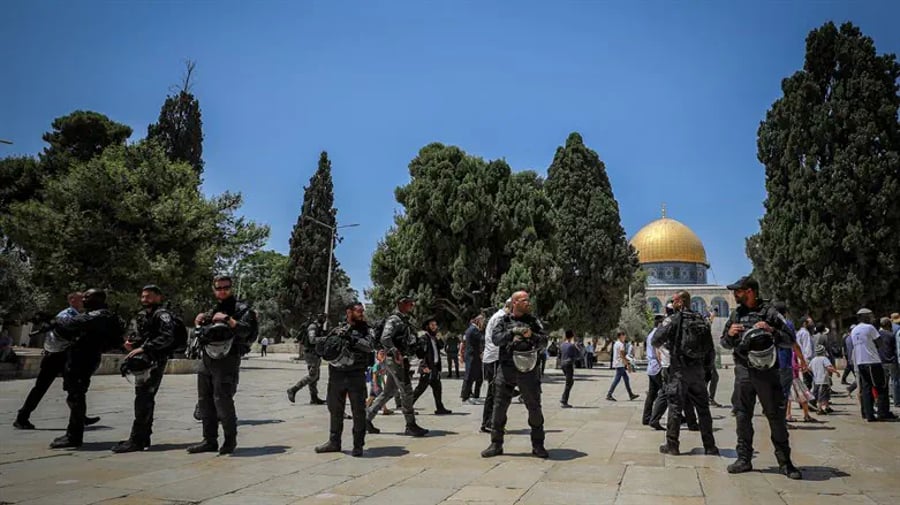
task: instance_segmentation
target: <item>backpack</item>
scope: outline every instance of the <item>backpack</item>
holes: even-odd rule
[[[373,337],[373,346],[376,351],[384,348],[381,342],[381,336],[382,336],[387,318],[383,318],[370,325]]]
[[[188,345],[188,331],[182,319],[174,315],[172,315],[174,327],[174,340],[169,352],[171,354],[183,354],[186,352]]]
[[[680,355],[689,360],[697,360],[701,361],[705,360],[712,350],[712,337],[710,327],[702,315],[698,313],[683,311],[679,320],[680,340],[678,343],[678,348]]]
[[[344,337],[347,328],[345,325],[341,325],[328,332],[328,334],[318,340],[314,346],[315,353],[321,358],[327,361],[335,361],[341,356],[346,346],[346,341]]]

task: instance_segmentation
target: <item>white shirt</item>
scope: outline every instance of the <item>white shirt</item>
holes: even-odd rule
[[[815,356],[809,363],[809,367],[813,375],[814,384],[820,385],[830,384],[829,378],[830,376],[827,369],[832,365],[826,356]]]
[[[807,329],[802,326],[796,333],[796,339],[798,344],[801,349],[803,355],[807,362],[811,361],[812,358],[815,357],[813,343],[811,335]]]
[[[262,346],[267,346],[269,343],[268,339],[269,338],[265,337],[260,342]]]
[[[625,348],[625,344],[622,342],[617,340],[613,347],[613,368],[620,368],[625,367],[625,362],[623,361],[621,356],[624,352]]]
[[[495,328],[501,319],[506,315],[506,311],[504,309],[500,309],[494,314],[490,318],[486,326],[485,333],[485,338],[484,349],[482,359],[482,363],[486,364],[496,362],[499,358],[499,348],[492,342],[492,335]]]
[[[853,350],[853,362],[855,365],[878,364],[882,362],[879,355],[875,341],[881,337],[873,325],[866,323],[860,323],[853,328],[850,335],[850,340]]]
[[[661,366],[657,354],[657,349],[652,346],[652,340],[658,328],[653,328],[646,338],[646,350],[648,363],[647,368],[647,375],[654,376],[660,372]]]
[[[439,352],[436,343],[436,338],[428,334],[428,339],[432,349],[434,361],[434,363],[439,364],[441,363]]]

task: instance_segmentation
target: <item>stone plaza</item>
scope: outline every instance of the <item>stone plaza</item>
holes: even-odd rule
[[[196,378],[192,375],[166,375],[158,395],[152,447],[143,453],[113,454],[109,448],[129,435],[133,412],[132,386],[116,375],[95,376],[88,397],[88,414],[103,416],[99,424],[88,428],[81,450],[50,450],[49,441],[64,432],[68,411],[59,379],[31,418],[38,430],[22,432],[11,427],[15,416],[34,379],[0,382],[0,503],[43,504],[202,504],[217,505],[345,503],[402,505],[451,504],[743,504],[831,505],[900,503],[900,423],[864,423],[855,401],[842,394],[835,402],[836,413],[814,424],[797,423],[791,433],[794,463],[804,472],[803,481],[792,481],[778,474],[766,423],[757,406],[754,472],[730,476],[724,469],[735,457],[734,421],[728,408],[713,408],[715,433],[722,457],[703,456],[698,433],[682,431],[681,450],[690,454],[675,457],[658,454],[665,435],[640,424],[647,379],[642,370],[632,375],[632,387],[642,398],[630,402],[620,384],[615,404],[604,399],[613,373],[608,368],[578,369],[570,403],[576,408],[560,409],[558,402],[563,386],[562,374],[548,366],[542,390],[549,460],[531,458],[524,405],[511,405],[504,456],[483,460],[479,454],[489,443],[488,435],[479,432],[482,406],[459,403],[459,380],[444,379],[444,401],[454,414],[434,417],[431,393],[426,391],[417,405],[420,424],[432,432],[420,440],[401,435],[404,420],[399,413],[374,419],[383,434],[367,436],[364,458],[350,457],[350,421],[345,422],[343,454],[315,454],[312,448],[328,439],[327,408],[307,405],[308,392],[300,391],[297,404],[288,403],[284,390],[305,373],[305,366],[290,360],[286,353],[245,359],[236,401],[239,418],[238,448],[232,456],[186,454],[185,447],[201,439],[201,425],[191,417],[196,399]],[[733,378],[732,370],[722,369],[717,401],[728,404]],[[328,376],[323,366],[322,393]]]

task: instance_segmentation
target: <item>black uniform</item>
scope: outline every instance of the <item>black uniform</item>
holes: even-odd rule
[[[451,335],[446,338],[445,347],[448,363],[448,378],[450,378],[454,371],[455,366],[455,375],[458,380],[459,378],[459,352],[460,340],[458,336],[454,335]]]
[[[732,349],[735,363],[734,410],[736,414],[737,450],[737,459],[750,464],[753,452],[752,444],[754,432],[752,424],[753,411],[758,397],[770,427],[771,438],[779,465],[787,465],[791,463],[789,440],[786,419],[786,406],[777,366],[765,370],[749,367],[746,350],[740,348],[741,336],[729,337],[728,332],[733,323],[742,324],[746,330],[763,320],[775,330],[774,336],[779,347],[790,347],[795,341],[795,335],[784,319],[770,303],[760,300],[757,307],[753,309],[740,305],[734,310],[726,323],[720,342],[725,349]]]
[[[429,386],[431,386],[435,404],[436,413],[449,413],[442,403],[441,365],[440,350],[443,346],[442,342],[430,333],[426,332],[423,339],[422,346],[422,353],[419,368],[420,380],[413,393],[414,403],[420,397]],[[423,368],[428,368],[429,372],[425,373]]]
[[[315,343],[322,337],[323,331],[322,325],[317,322],[312,322],[307,328],[304,343],[303,341],[304,353],[304,358],[307,365],[308,374],[304,377],[288,390],[289,399],[292,399],[297,392],[305,386],[309,386],[310,402],[316,404],[322,402],[318,395],[318,391],[317,384],[320,378],[321,357],[315,351]]]
[[[103,352],[121,346],[124,329],[118,317],[103,304],[98,307],[88,308],[86,303],[87,312],[59,322],[54,330],[59,337],[73,342],[66,351],[66,362],[63,374],[63,387],[67,394],[67,404],[71,410],[66,435],[71,446],[80,446],[83,440],[84,425],[86,409],[86,394],[89,388],[91,377],[99,366]]]
[[[706,379],[715,364],[715,350],[708,324],[703,320],[702,316],[686,308],[677,312],[663,322],[653,338],[652,345],[656,347],[666,346],[670,354],[670,364],[667,376],[666,395],[668,406],[668,418],[666,428],[666,453],[679,454],[679,434],[683,413],[695,409],[701,437],[705,450],[712,451],[717,448],[712,430],[712,423]],[[687,329],[687,321],[692,321],[703,329],[703,336],[708,351],[703,358],[691,358],[683,353],[680,345]]]
[[[149,378],[145,382],[135,385],[135,399],[134,403],[135,417],[130,437],[131,441],[140,446],[145,447],[149,446],[155,405],[155,396],[158,390],[166,368],[169,354],[175,342],[176,324],[180,324],[172,314],[166,309],[155,305],[148,310],[142,311],[136,317],[136,333],[133,337],[132,342],[135,348],[141,347],[155,364],[155,368],[151,369]]]
[[[333,329],[328,335],[337,335],[346,340],[345,349],[340,358],[329,362],[328,390],[326,398],[330,416],[330,442],[340,447],[346,400],[349,396],[351,413],[353,417],[353,449],[363,449],[366,430],[366,410],[365,403],[367,394],[365,372],[372,359],[373,345],[370,329],[366,322],[360,321],[352,326],[346,323]]]
[[[233,398],[238,384],[241,355],[249,350],[249,344],[255,340],[257,331],[257,322],[255,314],[245,302],[237,301],[233,296],[218,303],[208,315],[209,320],[214,313],[223,312],[236,321],[236,326],[232,329],[234,341],[228,354],[220,359],[213,359],[203,351],[198,378],[198,392],[200,412],[203,425],[203,441],[217,445],[218,433],[218,424],[221,422],[225,445],[233,445],[236,439],[237,429],[237,421]]]
[[[473,324],[471,324],[465,333],[465,353],[464,357],[466,370],[461,390],[461,401],[467,401],[470,397],[479,398],[483,380],[483,373],[482,360],[484,348],[484,333]]]
[[[536,351],[538,355],[546,349],[548,339],[541,324],[534,316],[527,314],[517,318],[512,314],[507,314],[499,321],[492,334],[492,342],[500,348],[497,371],[495,378],[495,394],[491,436],[492,443],[502,446],[507,418],[507,412],[513,396],[514,388],[518,388],[528,412],[528,423],[531,429],[531,439],[533,447],[543,449],[545,435],[543,426],[544,422],[540,400],[541,392],[538,362],[530,371],[520,372],[514,364],[513,355],[514,351]],[[532,333],[530,338],[522,337],[524,330],[530,328]]]

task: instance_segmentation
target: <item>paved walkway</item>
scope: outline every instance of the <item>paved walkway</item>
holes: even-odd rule
[[[108,451],[114,443],[127,437],[132,419],[131,385],[118,376],[96,376],[89,395],[89,414],[102,415],[102,421],[86,433],[86,446],[77,451],[47,449],[50,440],[63,433],[67,412],[59,380],[31,419],[40,429],[29,432],[17,431],[10,425],[33,380],[0,382],[0,503],[55,504],[196,504],[223,505],[333,503],[390,504],[478,503],[571,504],[768,504],[806,505],[900,503],[900,423],[867,424],[860,419],[853,399],[837,398],[838,413],[815,425],[798,424],[791,434],[795,462],[804,471],[805,481],[791,481],[777,473],[765,419],[757,415],[756,472],[730,477],[724,469],[734,456],[734,421],[727,408],[713,410],[721,457],[660,455],[657,450],[664,436],[641,425],[640,414],[647,378],[640,372],[634,376],[634,390],[643,394],[640,400],[629,402],[621,384],[615,404],[603,400],[612,375],[608,369],[579,370],[571,401],[576,408],[563,410],[557,406],[563,379],[557,370],[549,371],[544,396],[549,461],[531,458],[524,406],[512,404],[505,455],[485,461],[478,453],[488,445],[488,436],[478,432],[481,407],[459,404],[459,380],[445,380],[445,402],[454,415],[434,417],[430,391],[420,399],[419,423],[433,432],[426,438],[414,439],[398,435],[403,429],[402,415],[380,416],[375,419],[384,434],[367,437],[366,457],[354,459],[347,454],[314,455],[313,447],[327,439],[327,412],[324,406],[308,406],[306,390],[300,392],[296,406],[287,402],[284,390],[306,370],[283,355],[245,360],[236,402],[240,420],[238,451],[230,457],[185,454],[184,447],[200,440],[200,425],[191,418],[197,390],[194,376],[165,376],[158,399],[153,448],[146,452],[116,455]],[[732,371],[722,370],[719,400],[725,404],[731,394]],[[682,451],[701,449],[698,433],[683,432]],[[347,450],[351,446],[348,420],[343,440]]]

